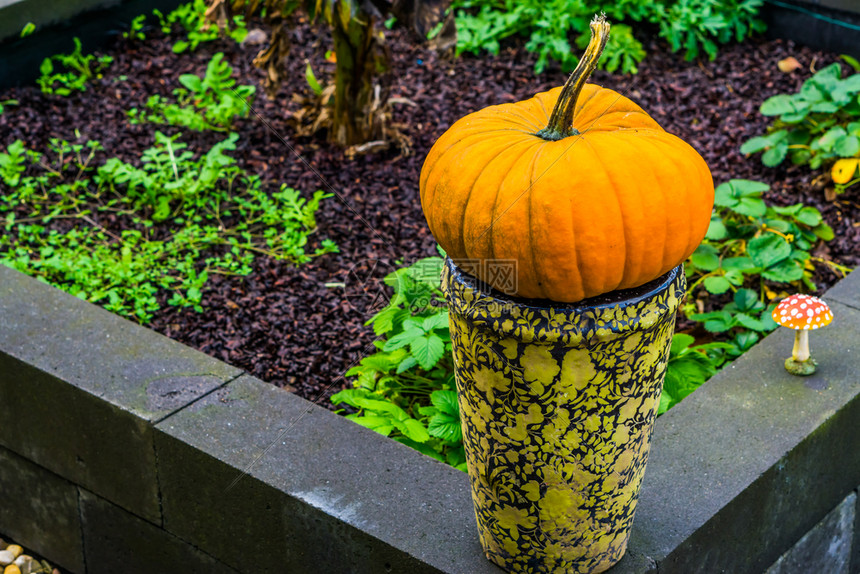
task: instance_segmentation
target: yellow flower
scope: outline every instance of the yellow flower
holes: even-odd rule
[[[860,166],[860,159],[856,158],[847,158],[838,160],[833,166],[831,173],[832,180],[837,184],[846,184],[853,178]]]

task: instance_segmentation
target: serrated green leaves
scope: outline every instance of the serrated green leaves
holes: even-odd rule
[[[177,88],[173,92],[177,102],[172,102],[157,95],[150,96],[146,104],[146,110],[134,109],[129,110],[128,115],[132,123],[137,124],[146,122],[184,127],[199,131],[228,131],[238,117],[247,117],[257,89],[250,85],[237,86],[232,76],[232,69],[224,59],[224,54],[219,52],[213,55],[207,66],[205,74],[201,77],[191,74],[180,75],[179,81],[183,88]]]
[[[448,310],[441,306],[440,275],[444,261],[438,257],[429,257],[417,261],[411,266],[398,269],[386,276],[385,281],[395,292],[388,305],[368,321],[385,340],[377,342],[377,352],[361,360],[360,364],[347,372],[348,377],[358,377],[353,384],[367,398],[397,406],[386,415],[379,404],[353,400],[353,394],[337,394],[337,399],[364,410],[348,415],[359,423],[364,417],[371,420],[365,426],[383,431],[399,442],[462,470],[465,466],[451,355]],[[410,418],[401,421],[401,410]],[[379,421],[381,415],[394,420]]]
[[[146,150],[135,164],[111,158],[95,170],[93,165],[96,152],[103,148],[96,142],[81,144],[52,139],[50,156],[31,152],[17,141],[0,154],[0,177],[9,187],[0,200],[0,220],[7,224],[0,238],[0,262],[42,279],[81,298],[97,303],[114,312],[146,323],[160,306],[159,295],[168,292],[167,304],[201,309],[209,276],[214,273],[248,274],[255,252],[265,249],[269,256],[297,263],[311,260],[303,247],[313,229],[305,226],[325,195],[318,192],[310,202],[286,187],[278,192],[262,189],[259,179],[242,171],[227,153],[234,149],[237,136],[230,136],[196,159],[179,137],[156,133],[156,145]],[[88,225],[93,208],[100,205],[127,214],[135,228],[112,232]],[[47,229],[49,222],[61,213],[72,226],[63,233]],[[24,176],[24,167],[32,162],[33,169],[45,171],[51,160],[57,158],[48,175]],[[30,213],[26,219],[15,221],[13,209],[26,205]],[[225,226],[223,215],[228,209],[234,211],[240,223]],[[327,252],[337,247],[322,242],[320,249]]]

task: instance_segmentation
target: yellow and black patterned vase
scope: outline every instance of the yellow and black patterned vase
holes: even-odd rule
[[[676,313],[685,291],[685,277],[681,266],[637,289],[618,291],[573,304],[511,298],[491,289],[447,260],[442,283],[448,302],[464,443],[481,544],[488,558],[509,572],[598,573],[612,567],[625,551],[647,458],[670,347]]]

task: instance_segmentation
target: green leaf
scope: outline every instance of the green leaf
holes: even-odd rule
[[[740,148],[741,153],[746,154],[752,154],[764,150],[772,145],[771,140],[766,137],[758,136],[759,137],[754,137],[744,142]]]
[[[316,78],[310,63],[308,62],[306,65],[305,73],[305,77],[308,84],[314,93],[318,96],[322,94],[323,89]]]
[[[853,71],[860,73],[860,62],[852,56],[845,54],[840,55],[840,57],[844,61],[850,66],[855,70]]]
[[[854,157],[860,150],[860,138],[852,135],[844,135],[836,141],[833,147],[833,151],[840,157]]]
[[[459,408],[457,395],[456,391],[448,390],[436,390],[431,393],[430,398],[432,404],[442,412],[457,416],[459,416]]]
[[[748,242],[747,249],[750,256],[758,267],[767,268],[788,257],[791,253],[791,247],[785,239],[773,233],[766,233],[758,237],[752,239]]]
[[[780,94],[767,99],[760,107],[760,111],[763,115],[770,116],[776,116],[796,111],[794,99],[791,95]]]
[[[746,271],[750,271],[756,268],[756,266],[752,259],[748,257],[732,257],[730,258],[725,258],[722,263],[722,268],[727,271],[738,271],[742,272]]]
[[[757,293],[751,289],[739,289],[735,294],[733,300],[738,310],[743,311],[748,311],[753,309],[759,301],[759,298]]]
[[[418,420],[412,418],[408,418],[402,421],[392,421],[395,426],[403,435],[409,439],[419,443],[424,443],[430,439],[430,435],[427,428]]]
[[[202,81],[198,76],[191,74],[184,74],[179,76],[179,82],[184,86],[193,92],[203,92],[203,85]]]
[[[758,181],[738,179],[734,179],[717,186],[715,193],[715,204],[720,206],[732,208],[737,205],[741,198],[759,198],[763,192],[769,190],[769,185]]]
[[[734,318],[737,323],[745,328],[750,329],[756,331],[764,331],[765,328],[761,321],[750,316],[744,313],[737,313]]]
[[[754,332],[740,332],[735,336],[734,340],[735,344],[739,347],[741,351],[745,351],[752,347],[760,338],[758,334]]]
[[[398,365],[396,369],[396,374],[401,374],[404,372],[417,365],[418,363],[414,356],[409,355],[402,361]]]
[[[357,415],[353,414],[345,417],[360,425],[375,431],[385,436],[389,436],[395,427],[390,418],[384,416],[374,415]]]
[[[684,333],[678,333],[673,335],[670,350],[670,357],[680,354],[685,349],[694,343],[696,339],[692,336]]]
[[[835,236],[833,229],[826,223],[822,223],[812,230],[816,236],[825,241],[831,241]]]
[[[772,281],[786,283],[799,280],[803,278],[803,267],[796,259],[786,259],[776,264],[767,268],[762,271],[762,277]]]
[[[462,441],[462,431],[459,418],[446,413],[440,413],[431,417],[428,426],[429,434],[450,443],[457,443]]]
[[[434,366],[442,356],[444,352],[444,343],[438,335],[434,334],[414,339],[411,343],[410,349],[412,354],[417,360],[419,364],[423,369],[428,370]]]
[[[411,344],[416,340],[424,337],[425,333],[419,328],[406,329],[406,330],[395,335],[385,342],[383,349],[385,351],[390,351],[404,347]]]
[[[436,329],[449,327],[449,314],[447,310],[445,310],[428,317],[423,320],[422,327],[424,331],[429,332]]]
[[[780,142],[780,143],[769,149],[762,154],[762,162],[765,166],[774,167],[780,164],[786,157],[788,150],[788,145],[784,142]]]
[[[691,256],[692,264],[705,271],[712,271],[720,267],[720,258],[718,250],[709,244],[701,244]]]
[[[171,213],[170,202],[170,198],[166,196],[163,196],[158,199],[158,203],[156,208],[151,218],[155,221],[163,221],[169,218]]]
[[[723,221],[718,216],[714,216],[711,220],[705,237],[709,240],[718,241],[728,237],[728,231]]]
[[[690,319],[704,323],[704,327],[708,332],[717,333],[727,331],[734,326],[733,316],[727,311],[716,311],[711,313],[694,314],[690,315]]]
[[[812,143],[811,148],[814,150],[832,151],[834,147],[837,141],[838,141],[846,135],[845,129],[841,126],[836,126],[827,131],[827,132]]]
[[[822,221],[822,216],[818,209],[809,206],[805,206],[796,214],[795,218],[801,223],[810,227],[817,227]]]
[[[725,277],[717,276],[712,276],[704,279],[703,284],[707,291],[713,294],[721,294],[731,290],[731,284]]]

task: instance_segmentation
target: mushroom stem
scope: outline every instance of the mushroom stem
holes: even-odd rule
[[[805,329],[797,330],[792,353],[792,358],[796,361],[802,362],[808,360],[810,356],[808,341],[808,335],[809,331]]]

